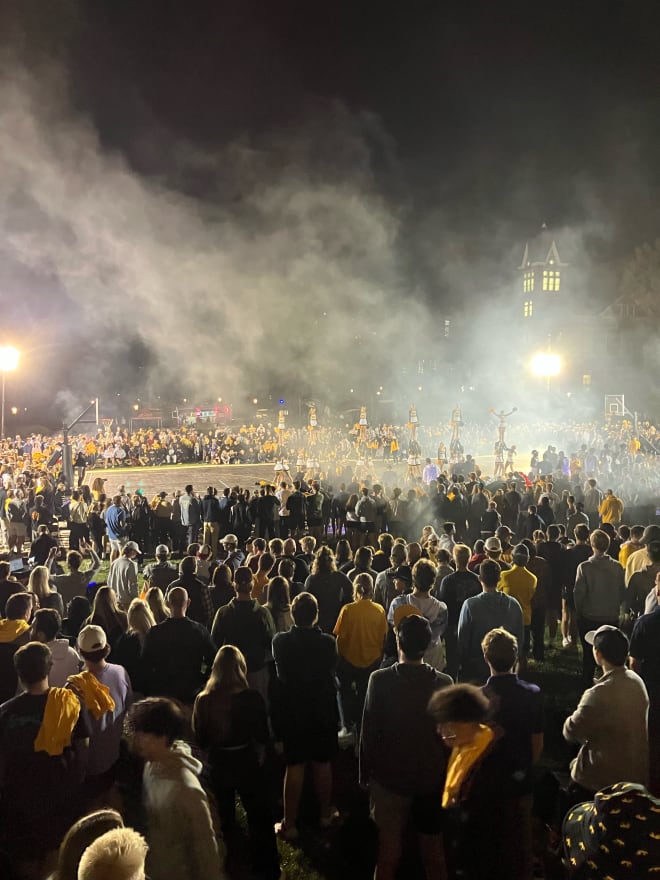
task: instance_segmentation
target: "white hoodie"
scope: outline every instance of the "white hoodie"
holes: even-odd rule
[[[52,687],[64,687],[67,681],[68,676],[78,674],[81,670],[83,666],[83,662],[81,658],[75,650],[71,648],[67,639],[55,639],[47,643],[52,655],[53,665],[49,674],[49,685]]]
[[[147,815],[149,852],[147,858],[147,875],[152,880],[224,880],[224,847],[221,855],[213,824],[206,794],[199,781],[202,763],[192,756],[189,746],[180,740],[173,744],[166,760],[146,763],[143,778],[143,793]]]

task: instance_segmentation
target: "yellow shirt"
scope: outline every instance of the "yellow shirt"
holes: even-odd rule
[[[603,500],[599,508],[599,513],[603,523],[609,523],[615,525],[621,521],[621,517],[623,513],[624,506],[621,500],[617,497],[608,495]]]
[[[455,747],[452,751],[449,759],[442,801],[443,808],[456,805],[460,799],[460,791],[470,772],[475,764],[488,748],[494,737],[493,729],[485,725],[479,725],[479,730],[473,742],[468,745]]]
[[[521,606],[523,613],[523,621],[525,626],[531,625],[532,600],[535,593],[538,578],[523,566],[515,565],[511,570],[501,572],[498,589],[516,599]]]
[[[380,660],[383,654],[384,642],[388,627],[385,612],[382,606],[368,599],[361,599],[342,607],[333,632],[337,637],[337,647],[339,655],[352,665],[361,668],[365,668]]]
[[[618,559],[619,563],[625,568],[628,560],[633,553],[640,549],[644,549],[643,545],[630,542],[632,541],[627,541],[621,546]]]

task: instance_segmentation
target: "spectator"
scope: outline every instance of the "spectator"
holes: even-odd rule
[[[132,829],[126,828],[116,828],[105,833],[88,846],[81,857],[78,872],[78,880],[139,880],[145,880],[145,863],[148,847],[143,837]]]
[[[123,667],[126,671],[134,691],[144,693],[143,673],[141,657],[147,633],[155,626],[156,622],[147,602],[141,599],[133,599],[127,613],[128,627],[127,632],[121,636],[113,651],[113,658],[115,663]]]
[[[376,876],[381,880],[394,880],[401,857],[404,835],[409,820],[417,833],[422,857],[428,877],[445,877],[442,831],[444,827],[441,794],[446,768],[446,754],[435,733],[434,724],[426,709],[433,694],[452,683],[451,678],[424,663],[423,657],[431,642],[432,634],[429,622],[416,614],[402,619],[397,632],[398,663],[371,674],[367,688],[360,743],[360,782],[369,788],[371,815],[380,832]]]
[[[128,717],[132,746],[145,763],[143,778],[143,796],[147,819],[147,839],[150,846],[146,872],[151,880],[216,880],[224,876],[222,861],[206,794],[199,780],[202,769],[202,763],[192,756],[189,746],[183,740],[186,723],[182,710],[168,698],[150,698],[134,704]]]
[[[280,869],[267,782],[263,767],[265,749],[269,741],[269,732],[266,706],[260,694],[248,687],[246,662],[239,649],[228,644],[218,650],[208,683],[196,699],[191,720],[198,744],[208,752],[212,783],[225,838],[230,837],[236,825],[235,800],[237,792],[246,811],[251,854],[255,872],[266,880],[278,880]]]
[[[317,601],[319,610],[319,617],[318,624],[323,632],[330,634],[334,630],[341,607],[352,600],[352,583],[346,575],[337,571],[335,562],[331,549],[325,545],[317,551],[312,570],[305,583],[305,590],[313,595]]]
[[[333,633],[337,637],[338,663],[337,671],[346,729],[359,731],[369,677],[380,664],[382,658],[387,627],[386,616],[381,606],[373,601],[373,580],[370,574],[362,572],[354,580],[354,601],[342,607]]]
[[[593,682],[595,664],[590,646],[585,639],[586,633],[606,624],[614,627],[618,626],[620,609],[624,596],[625,587],[623,570],[619,564],[606,554],[609,547],[609,537],[602,531],[597,529],[591,533],[590,540],[593,555],[578,566],[574,592],[578,628],[583,650],[583,663],[582,670],[584,687],[590,687]]]
[[[447,661],[446,671],[455,678],[457,674],[457,638],[458,622],[462,605],[467,598],[477,595],[482,591],[478,576],[467,568],[471,555],[469,547],[463,544],[455,544],[453,551],[453,557],[456,570],[442,579],[436,597],[447,606],[448,620],[445,638]]]
[[[576,710],[564,723],[563,734],[566,740],[582,744],[577,757],[571,764],[571,785],[570,792],[573,803],[593,797],[595,792],[622,779],[648,785],[649,753],[647,722],[649,699],[643,680],[634,672],[626,668],[629,645],[626,635],[615,626],[605,625],[584,634],[585,643],[592,647],[595,664],[602,668],[603,674],[594,686],[585,691]]]
[[[197,566],[197,559],[192,555],[183,557],[179,566],[179,577],[170,584],[166,598],[171,590],[181,587],[186,590],[189,602],[187,617],[210,629],[213,622],[214,609],[208,586],[196,576]]]
[[[37,642],[29,642],[20,647],[15,654],[15,671],[25,692],[0,705],[0,753],[3,759],[0,763],[0,842],[22,874],[30,865],[29,876],[43,876],[38,867],[56,848],[81,808],[81,785],[84,771],[89,733],[79,700],[70,690],[49,687],[48,678],[51,666],[51,655],[48,646]]]
[[[142,658],[145,691],[149,695],[166,696],[191,705],[203,686],[216,652],[215,646],[206,627],[186,617],[189,600],[186,590],[179,586],[169,591],[168,600],[171,617],[151,628],[145,637]]]
[[[61,625],[61,618],[58,612],[53,609],[45,608],[35,611],[30,634],[31,640],[40,642],[46,645],[50,650],[52,663],[49,674],[49,683],[51,687],[64,687],[69,676],[79,673],[83,665],[83,661],[76,651],[69,644],[68,638],[57,638]]]
[[[462,606],[458,626],[458,646],[459,678],[464,681],[471,681],[484,684],[488,676],[488,668],[483,656],[481,645],[484,637],[490,630],[502,627],[515,636],[518,641],[519,652],[523,651],[524,639],[524,629],[523,614],[520,604],[512,597],[506,595],[497,589],[501,573],[497,562],[489,559],[481,563],[479,577],[482,588],[482,593],[466,600]]]
[[[86,596],[88,588],[100,566],[101,562],[99,556],[93,548],[85,542],[80,542],[80,551],[74,550],[68,551],[66,558],[68,572],[60,574],[50,574],[50,581],[60,594],[66,607],[75,596]],[[81,571],[81,566],[85,556],[89,556],[90,564],[86,570]],[[55,556],[50,555],[46,563],[51,572]]]
[[[388,614],[388,623],[396,628],[400,619],[407,614],[419,613],[429,622],[432,632],[432,640],[424,656],[424,661],[439,671],[444,670],[446,663],[442,638],[447,627],[448,615],[447,606],[429,594],[435,582],[436,572],[433,563],[425,559],[419,559],[412,568],[413,592],[399,595],[391,604]]]
[[[121,816],[115,809],[102,809],[91,813],[77,820],[67,832],[59,848],[57,865],[49,880],[77,880],[79,864],[85,850],[96,840],[110,830],[123,827],[123,821]]]
[[[650,791],[660,794],[660,607],[656,607],[653,611],[640,617],[635,623],[630,642],[630,663],[632,670],[640,675],[647,689],[649,700],[648,726],[650,759]],[[655,577],[654,593],[657,597],[660,592],[660,572]]]
[[[49,586],[49,570],[47,566],[43,565],[37,565],[31,570],[28,585],[28,590],[34,597],[34,608],[50,608],[54,609],[62,616],[64,612],[64,607],[61,595],[55,590],[51,590]],[[51,553],[57,553],[56,548]]]
[[[374,601],[378,602],[383,608],[387,614],[392,601],[398,594],[395,584],[395,573],[396,569],[405,564],[406,556],[406,549],[405,544],[398,542],[392,546],[390,554],[390,567],[379,573],[376,577],[374,591]],[[412,584],[412,577],[410,581]]]
[[[272,647],[279,687],[277,700],[273,705],[272,720],[276,737],[282,741],[286,770],[284,784],[284,815],[282,821],[275,825],[276,833],[289,841],[298,838],[296,824],[306,765],[312,763],[314,786],[319,803],[321,827],[329,827],[339,816],[331,804],[332,782],[331,762],[337,751],[337,725],[338,719],[335,677],[337,662],[337,647],[333,637],[322,632],[318,625],[318,602],[310,593],[302,592],[292,603],[294,626],[289,632],[276,634]]]
[[[531,644],[532,605],[536,588],[537,578],[526,567],[529,561],[529,551],[524,544],[518,544],[513,550],[512,558],[513,566],[511,570],[502,572],[500,578],[499,587],[503,593],[516,599],[522,608],[525,631],[524,644],[524,652],[521,658],[521,664],[524,668],[526,656],[529,651]]]
[[[220,564],[214,569],[209,590],[213,606],[216,612],[221,607],[228,604],[236,595],[233,580],[233,571],[231,567],[224,564]]]
[[[17,692],[18,681],[14,661],[14,656],[18,649],[30,641],[30,621],[33,609],[33,594],[26,592],[19,592],[9,597],[5,609],[5,617],[0,620],[0,705],[14,696]]]
[[[177,567],[169,561],[171,552],[168,546],[164,544],[160,544],[156,547],[155,554],[155,562],[148,565],[144,569],[143,574],[144,582],[149,588],[156,587],[165,592],[172,583],[177,579],[178,573]]]
[[[148,605],[156,624],[159,624],[170,617],[170,611],[168,605],[166,604],[164,595],[161,589],[157,587],[150,587],[146,593],[146,601]]]
[[[136,558],[140,552],[139,546],[133,541],[129,541],[123,546],[121,554],[111,563],[106,584],[115,591],[120,608],[126,610],[133,599],[138,597],[138,570]]]

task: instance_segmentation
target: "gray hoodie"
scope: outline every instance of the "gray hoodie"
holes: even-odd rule
[[[67,681],[68,676],[78,674],[81,670],[83,666],[83,661],[75,650],[71,648],[67,639],[55,639],[47,643],[52,655],[53,665],[49,674],[49,685],[52,687],[64,687]]]
[[[149,853],[147,859],[147,874],[150,880],[226,880],[224,869],[224,848],[221,854],[210,812],[207,796],[199,780],[203,764],[193,756],[187,743],[178,740],[173,745],[166,761],[146,762],[143,778],[143,794],[147,816]]]

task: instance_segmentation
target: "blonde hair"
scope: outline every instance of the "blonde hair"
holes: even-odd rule
[[[105,833],[88,846],[82,856],[78,870],[78,880],[145,880],[144,865],[148,849],[145,839],[131,828],[116,828]]]
[[[151,587],[147,592],[146,597],[146,601],[154,619],[155,623],[159,623],[170,617],[170,611],[165,602],[164,594],[159,587]]]
[[[46,565],[38,565],[33,568],[28,581],[28,592],[33,593],[41,607],[43,600],[50,595],[51,591],[49,587],[49,578],[50,572]]]
[[[143,637],[156,623],[155,619],[147,602],[139,598],[134,598],[131,602],[127,613],[128,621],[128,632]]]
[[[113,809],[101,809],[85,816],[78,820],[69,830],[65,836],[59,848],[57,868],[52,876],[52,880],[76,880],[80,861],[83,854],[96,839],[110,830],[123,827],[123,821],[121,815]]]

